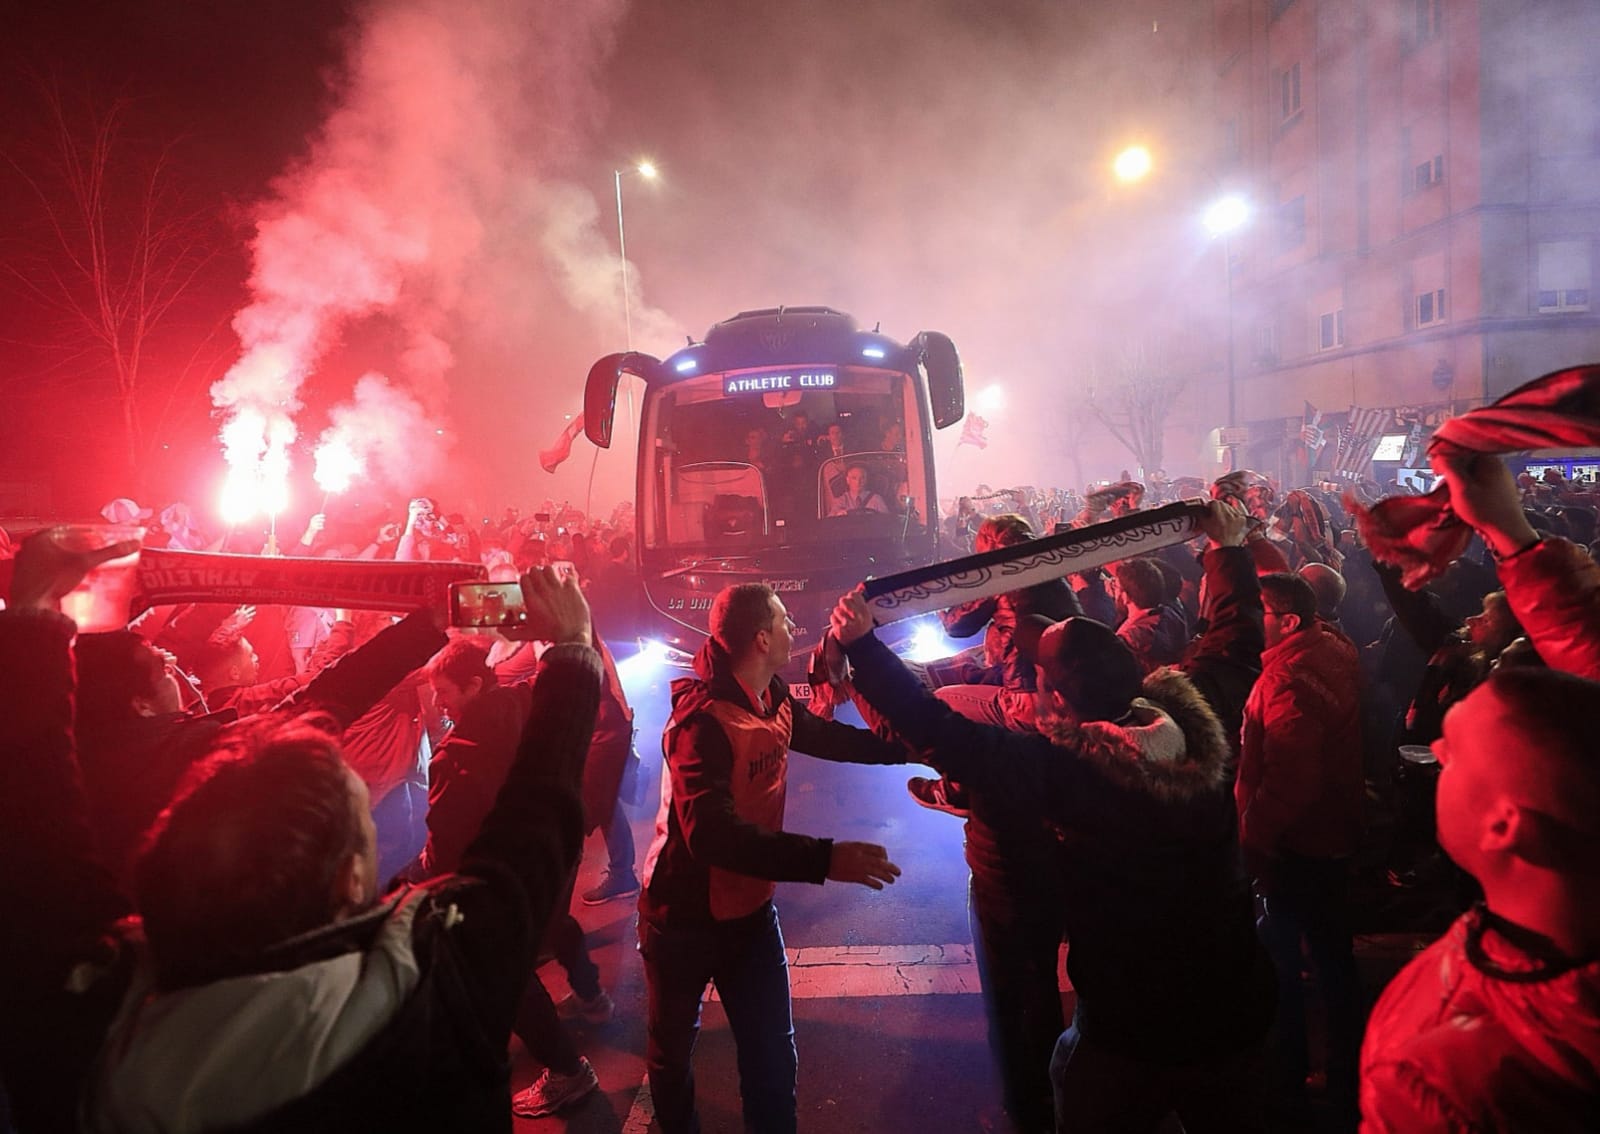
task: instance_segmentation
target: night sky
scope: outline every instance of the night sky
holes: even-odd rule
[[[663,355],[740,309],[825,302],[903,339],[927,328],[949,332],[964,355],[970,393],[1000,385],[989,450],[955,449],[955,430],[936,441],[945,495],[978,483],[1070,484],[1075,473],[1059,459],[1064,391],[1087,380],[1094,351],[1130,345],[1120,326],[1151,256],[1200,265],[1207,251],[1113,202],[1105,163],[1129,139],[1181,142],[1187,107],[1171,87],[1208,49],[1192,30],[1152,18],[1180,4],[1084,5],[1055,2],[845,2],[394,0],[383,3],[197,3],[192,1],[8,6],[0,196],[7,218],[0,332],[7,468],[44,470],[73,507],[135,491],[118,462],[123,430],[105,357],[31,288],[54,246],[23,172],[52,196],[40,89],[56,84],[69,107],[124,98],[125,163],[109,183],[125,192],[141,162],[167,145],[169,185],[209,258],[149,341],[138,395],[145,442],[136,486],[151,497],[207,499],[223,476],[211,384],[256,397],[241,361],[253,343],[293,354],[297,476],[308,473],[310,446],[344,405],[407,432],[399,455],[375,454],[376,492],[400,496],[426,488],[482,506],[587,496],[593,451],[584,440],[554,477],[533,460],[579,406],[583,376],[592,360],[623,345],[612,172],[648,156],[662,169],[660,181],[623,180],[636,347]],[[595,467],[597,508],[628,493],[627,437]],[[1090,475],[1113,475],[1127,455],[1102,444]],[[357,379],[382,374],[357,400]]]

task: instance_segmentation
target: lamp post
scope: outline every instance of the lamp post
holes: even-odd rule
[[[631,301],[628,276],[628,264],[626,255],[622,187],[623,170],[614,169],[614,180],[619,240],[619,250],[625,323],[625,338],[628,351],[632,351],[631,322]],[[641,161],[630,170],[647,180],[653,180],[657,175],[656,167],[650,161]]]
[[[1237,194],[1230,194],[1218,199],[1208,207],[1202,218],[1204,225],[1212,237],[1221,239],[1225,264],[1227,361],[1226,377],[1227,385],[1227,423],[1230,428],[1237,426],[1235,337],[1234,330],[1234,271],[1230,237],[1248,222],[1250,211],[1248,200]],[[1230,450],[1236,449],[1236,445],[1229,445]]]

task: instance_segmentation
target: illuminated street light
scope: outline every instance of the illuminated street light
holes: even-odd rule
[[[628,350],[632,351],[631,324],[631,299],[629,293],[628,268],[625,244],[625,232],[623,214],[622,182],[623,170],[614,170],[614,177],[619,237],[619,253],[621,266],[626,342]],[[654,180],[658,175],[658,171],[652,162],[645,160],[637,163],[632,170],[646,180]]]
[[[1208,207],[1201,220],[1212,237],[1225,237],[1243,227],[1249,219],[1249,203],[1242,195],[1230,194],[1215,201]]]
[[[1240,194],[1228,194],[1218,199],[1208,207],[1202,217],[1202,222],[1211,236],[1222,240],[1225,266],[1227,354],[1227,424],[1231,429],[1237,426],[1235,337],[1234,330],[1234,270],[1231,237],[1248,223],[1251,211],[1248,200]],[[1228,445],[1230,452],[1230,471],[1237,468],[1237,443]]]
[[[1114,159],[1112,168],[1117,179],[1124,183],[1131,183],[1141,180],[1151,172],[1153,165],[1152,157],[1148,148],[1142,145],[1135,145],[1122,150]]]

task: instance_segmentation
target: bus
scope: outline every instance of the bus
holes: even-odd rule
[[[595,446],[610,447],[620,379],[630,373],[645,383],[637,431],[636,544],[642,587],[667,643],[692,653],[706,634],[712,598],[726,585],[760,580],[777,590],[795,621],[795,666],[822,634],[837,596],[861,580],[937,561],[941,554],[932,436],[965,416],[960,359],[948,335],[924,331],[905,343],[859,327],[849,315],[827,307],[803,306],[742,311],[663,360],[637,352],[609,354],[591,366],[584,391],[584,430]]]

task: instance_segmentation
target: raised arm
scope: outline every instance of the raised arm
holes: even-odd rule
[[[1591,679],[1600,679],[1600,570],[1587,553],[1564,539],[1541,539],[1522,511],[1520,497],[1509,469],[1501,458],[1440,452],[1432,455],[1435,469],[1449,478],[1452,508],[1483,537],[1498,562],[1497,569],[1509,605],[1547,665]]]

